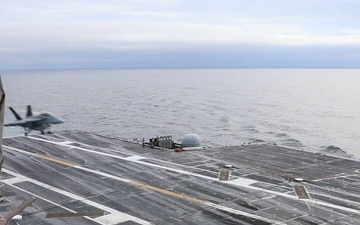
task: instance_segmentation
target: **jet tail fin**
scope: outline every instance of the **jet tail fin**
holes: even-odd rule
[[[21,120],[22,119],[12,107],[9,107],[9,108],[16,118],[17,120]]]
[[[27,109],[26,117],[28,117],[32,116],[32,110],[30,104],[29,106],[28,104]]]

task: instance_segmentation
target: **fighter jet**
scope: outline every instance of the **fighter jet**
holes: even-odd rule
[[[19,116],[15,110],[11,107],[9,107],[9,108],[14,115],[17,120],[16,122],[10,123],[5,124],[4,126],[19,126],[24,128],[25,132],[25,137],[32,130],[37,130],[41,132],[41,134],[45,134],[45,130],[50,128],[51,126],[52,125],[64,123],[64,121],[51,114],[47,112],[34,115],[33,116],[32,110],[30,105],[27,106],[27,111],[26,116],[24,119]]]

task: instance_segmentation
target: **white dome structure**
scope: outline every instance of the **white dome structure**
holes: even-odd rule
[[[199,136],[195,134],[187,134],[182,138],[181,143],[181,145],[184,147],[200,147],[201,145],[201,140]]]

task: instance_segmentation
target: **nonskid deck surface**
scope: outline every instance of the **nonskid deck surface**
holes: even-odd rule
[[[5,156],[4,167],[0,177],[0,182],[5,184],[1,189],[1,194],[7,197],[0,205],[0,212],[9,211],[30,195],[36,196],[36,201],[22,213],[24,219],[18,224],[57,224],[61,225],[72,224],[134,225],[139,224],[248,224],[264,225],[269,224],[357,224],[360,219],[360,161],[339,158],[268,145],[255,145],[209,148],[205,150],[177,152],[166,150],[144,148],[138,144],[78,131],[68,131],[59,134],[40,136],[19,137],[4,139],[3,151]],[[231,170],[230,180],[219,181],[220,170]],[[302,178],[305,182],[294,182],[294,178]],[[224,168],[229,163],[233,168]]]

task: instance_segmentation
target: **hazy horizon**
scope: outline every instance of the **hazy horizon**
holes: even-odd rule
[[[100,68],[92,67],[94,68],[88,67],[90,68],[41,68],[29,69],[25,68],[13,69],[3,69],[5,70],[0,69],[0,75],[5,72],[15,72],[38,71],[56,71],[87,70],[130,70],[128,71],[135,70],[208,70],[212,69],[217,70],[318,70],[316,69],[323,70],[360,70],[360,68],[354,67],[355,68],[348,67],[344,68],[340,67],[148,67],[150,68],[145,67],[141,67],[135,68],[137,67],[129,68],[126,67],[122,68],[110,68],[112,67],[104,68]]]
[[[37,0],[25,1],[16,1],[4,0],[0,12],[0,69],[5,70],[28,69],[86,69],[97,68],[101,69],[112,68],[120,69],[185,68],[359,68],[360,56],[360,17],[357,10],[360,6],[360,2],[352,0],[301,0],[288,1],[282,0],[269,1],[261,0],[248,2],[243,0],[220,2],[212,0],[205,1],[171,0],[128,0],[120,2],[112,0],[101,1],[69,0],[45,2]]]

